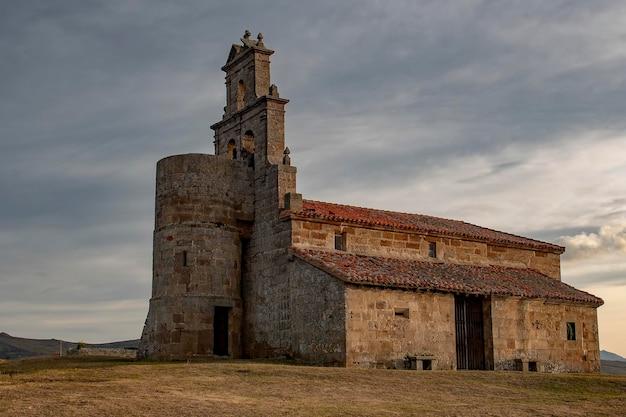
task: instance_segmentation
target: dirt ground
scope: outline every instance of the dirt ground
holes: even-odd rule
[[[516,372],[414,371],[325,368],[247,361],[220,361],[209,363],[157,363],[88,358],[12,361],[0,364],[0,416],[119,416],[390,416],[626,416],[626,376],[545,374]]]

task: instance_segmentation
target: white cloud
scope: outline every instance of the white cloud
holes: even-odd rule
[[[574,236],[562,236],[558,238],[557,243],[565,246],[567,250],[566,254],[567,258],[574,259],[583,259],[593,257],[600,255],[604,256],[615,252],[620,253],[626,253],[626,222],[621,224],[607,225],[600,227],[598,233],[589,233],[583,232]]]

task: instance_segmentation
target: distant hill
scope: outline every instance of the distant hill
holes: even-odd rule
[[[603,374],[618,375],[626,375],[626,359],[614,353],[603,350],[601,350],[600,356],[601,360],[602,372]]]
[[[3,332],[0,335],[0,359],[16,359],[28,357],[58,355],[62,348],[64,355],[68,348],[75,348],[78,342],[72,342],[55,339],[32,339],[15,337]],[[85,347],[94,348],[137,348],[139,340],[132,340],[99,344],[86,344]]]
[[[0,335],[0,359],[16,359],[39,356],[49,356],[58,355],[62,346],[63,354],[65,354],[69,348],[75,348],[78,342],[72,342],[55,339],[32,339],[15,337],[3,332]],[[616,354],[602,350],[601,357],[602,373],[614,375],[626,375],[626,359]],[[85,344],[85,347],[92,348],[137,348],[139,343],[139,339],[131,340],[98,344]]]
[[[626,362],[626,359],[614,353],[603,350],[601,350],[600,355],[601,360],[614,361],[621,361]]]
[[[601,360],[602,373],[610,375],[626,375],[626,361],[619,361]]]

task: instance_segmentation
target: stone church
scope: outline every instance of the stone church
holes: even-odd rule
[[[222,119],[213,125],[215,154],[186,154],[167,157],[157,163],[152,297],[139,348],[139,357],[157,360],[181,360],[225,356],[235,358],[290,357],[307,363],[331,366],[430,369],[468,369],[583,372],[600,372],[597,309],[604,301],[560,281],[560,257],[564,247],[448,219],[307,200],[296,192],[296,167],[292,166],[284,138],[285,106],[288,102],[270,82],[270,57],[274,52],[265,47],[261,33],[255,41],[247,30],[240,44],[233,45],[222,70],[226,73],[226,105]]]

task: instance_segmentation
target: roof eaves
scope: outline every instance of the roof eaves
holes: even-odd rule
[[[314,256],[315,253],[326,253],[330,255],[334,253],[333,251],[315,249],[315,251],[306,253],[306,249],[292,247],[289,252],[307,263],[349,284],[401,289],[407,289],[445,293],[456,293],[510,297],[517,297],[529,299],[545,299],[560,303],[566,302],[578,305],[586,305],[598,307],[604,304],[603,300],[588,293],[577,289],[565,283],[558,281],[558,286],[563,286],[578,293],[581,297],[576,297],[555,287],[554,291],[563,295],[559,296],[538,296],[531,287],[526,287],[521,283],[517,281],[515,287],[518,291],[512,291],[511,287],[504,282],[499,286],[494,286],[488,292],[471,282],[459,283],[448,282],[445,289],[430,280],[423,281],[419,283],[414,281],[388,277],[384,280],[374,280],[370,277],[366,276],[360,278],[354,277],[350,274],[331,262],[327,262]],[[536,270],[528,269],[523,272],[539,275],[546,279],[549,287],[557,282]],[[499,272],[514,271],[520,271],[516,268],[498,267],[494,266],[490,268]],[[489,268],[482,266],[449,264],[451,268],[458,267],[464,268],[472,267],[476,269]],[[374,259],[379,257],[370,257]]]
[[[485,230],[508,235],[529,241],[525,244],[503,239],[495,239],[464,233],[450,233],[432,228],[418,227],[413,227],[402,225],[391,225],[380,222],[369,222],[364,220],[336,217],[338,216],[326,216],[317,212],[315,216],[305,214],[301,211],[284,211],[280,213],[280,218],[288,218],[296,220],[303,220],[324,223],[333,222],[338,224],[343,223],[361,226],[367,226],[384,230],[398,230],[407,231],[425,234],[436,237],[449,238],[461,238],[466,240],[508,247],[520,248],[551,252],[559,255],[565,252],[565,247],[544,242],[491,229],[483,228]]]

